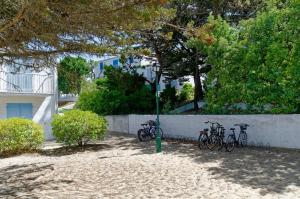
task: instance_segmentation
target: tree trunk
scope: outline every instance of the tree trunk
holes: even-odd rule
[[[195,68],[194,77],[194,82],[195,86],[194,89],[194,110],[197,111],[199,110],[198,101],[201,101],[199,100],[203,99],[204,95],[201,82],[200,76],[200,72],[198,66]]]
[[[151,90],[152,93],[156,93],[156,76],[155,78],[153,81],[145,80],[150,84]],[[162,76],[162,71],[161,69],[158,73],[158,81],[159,83]]]

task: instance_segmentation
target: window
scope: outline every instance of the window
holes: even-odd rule
[[[33,111],[32,113],[33,108],[31,103],[8,103],[6,109],[7,107],[7,118],[18,117],[30,119],[34,118],[33,117]]]
[[[113,60],[113,67],[118,67],[119,63],[119,60],[117,59],[115,60]]]
[[[130,57],[129,58],[129,62],[130,64],[134,63],[134,60],[132,56]]]
[[[102,62],[101,61],[99,65],[100,68],[100,72],[102,72],[104,68],[104,63]]]

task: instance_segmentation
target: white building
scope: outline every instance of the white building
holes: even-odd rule
[[[153,67],[154,63],[157,62],[155,59],[147,57],[143,56],[145,57],[139,58],[130,58],[128,59],[126,64],[127,68],[135,69],[136,70],[138,74],[142,74],[147,80],[151,82],[155,81],[156,76],[155,71]],[[122,65],[119,60],[119,56],[104,56],[99,59],[97,66],[95,66],[93,71],[95,75],[96,78],[99,78],[104,77],[104,66],[109,66],[118,67],[122,66]],[[160,90],[163,91],[166,87],[167,84],[169,84],[173,87],[174,87],[178,90],[182,89],[183,84],[178,80],[173,80],[170,82],[166,82],[166,77],[162,75],[160,79]],[[193,79],[194,78],[189,76],[185,78],[188,80],[185,82],[193,84],[194,85]]]
[[[94,73],[96,78],[99,78],[104,77],[104,66],[112,66],[117,68],[120,67],[120,63],[119,58],[118,56],[104,56],[102,57],[97,61],[98,63],[96,67],[94,67],[93,72]]]
[[[45,131],[45,138],[49,140],[53,138],[51,132],[51,121],[52,117],[57,111],[57,75],[54,69],[46,69],[40,72],[36,72],[28,70],[25,70],[21,72],[10,72],[9,67],[5,67],[0,65],[0,119],[15,117],[27,118],[32,120],[40,124],[44,127]]]

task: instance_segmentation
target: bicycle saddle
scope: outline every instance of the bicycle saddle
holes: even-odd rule
[[[234,131],[236,129],[234,128],[230,128],[230,130]]]

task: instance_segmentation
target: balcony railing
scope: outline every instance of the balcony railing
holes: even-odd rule
[[[14,73],[0,72],[0,93],[4,93],[9,94],[9,93],[16,94],[30,94],[49,95],[54,94],[54,76],[52,75],[45,75],[33,73]]]

